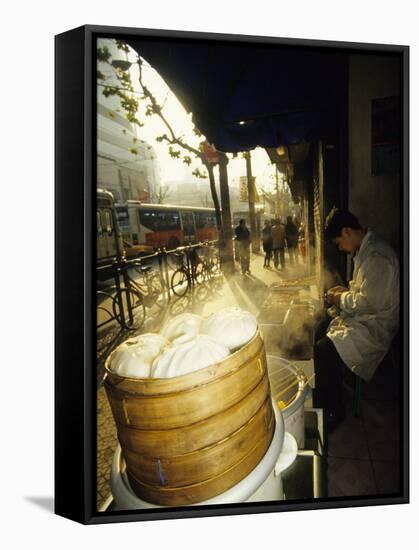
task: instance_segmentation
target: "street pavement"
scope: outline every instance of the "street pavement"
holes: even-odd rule
[[[162,314],[154,315],[152,310],[147,310],[149,315],[141,332],[158,331],[168,317],[187,311],[206,316],[223,307],[237,306],[246,310],[257,316],[270,293],[270,285],[284,281],[308,276],[307,267],[299,256],[299,263],[294,266],[289,266],[284,270],[269,269],[263,268],[263,253],[252,254],[250,267],[251,273],[243,276],[238,268],[236,274],[226,277],[220,276],[210,284],[197,285],[192,294],[181,298],[173,298]],[[110,408],[102,382],[103,378],[103,363],[107,356],[120,342],[133,335],[133,332],[122,331],[117,325],[113,324],[110,330],[98,332],[97,348],[98,352],[97,431],[97,504],[99,511],[110,496],[110,471],[113,455],[118,442],[115,426]]]

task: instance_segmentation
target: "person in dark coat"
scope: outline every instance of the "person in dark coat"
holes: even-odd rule
[[[271,227],[269,220],[265,220],[265,225],[262,231],[262,237],[263,249],[265,253],[264,264],[263,268],[270,268],[270,261],[272,256],[273,244],[272,236]]]
[[[285,269],[285,252],[284,254],[286,240],[285,229],[284,225],[281,223],[280,219],[276,219],[273,224],[271,229],[272,241],[273,245],[274,265],[277,270],[280,262],[282,269]]]
[[[243,219],[241,219],[238,226],[235,228],[236,240],[238,247],[240,255],[241,270],[243,274],[250,273],[250,232],[246,225],[246,221]]]
[[[287,216],[287,222],[285,226],[285,230],[287,246],[289,255],[290,263],[292,265],[294,265],[296,260],[296,256],[295,256],[298,243],[298,228],[292,220],[292,216]]]

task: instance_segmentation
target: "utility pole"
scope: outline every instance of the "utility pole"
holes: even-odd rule
[[[233,252],[233,239],[230,202],[228,180],[228,174],[227,169],[228,159],[227,155],[223,153],[219,153],[220,156],[219,165],[220,200],[221,204],[222,230],[222,240],[220,248],[220,257],[222,264],[223,271],[230,273],[235,271]]]
[[[251,161],[251,155],[250,150],[244,153],[246,161],[247,186],[248,190],[249,217],[250,221],[250,234],[251,238],[252,252],[255,253],[259,251],[260,247],[259,238],[257,234],[256,227],[255,204],[255,187],[252,174]]]

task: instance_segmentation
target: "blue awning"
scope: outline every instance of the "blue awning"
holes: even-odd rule
[[[167,39],[129,40],[130,45],[149,63],[158,71],[188,112],[192,112],[194,123],[205,136],[218,150],[231,153],[253,149],[257,146],[268,147],[293,144],[327,138],[335,126],[342,87],[342,79],[346,80],[346,57],[345,53],[299,47],[265,45],[244,43],[214,42],[207,40]]]

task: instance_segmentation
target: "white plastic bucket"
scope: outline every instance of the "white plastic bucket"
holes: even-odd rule
[[[304,372],[297,367],[296,362],[292,362],[277,356],[271,355],[267,355],[268,370],[271,386],[271,393],[275,403],[280,409],[284,418],[285,430],[295,437],[299,449],[303,449],[305,445],[304,420],[304,405],[309,389],[308,382]]]
[[[223,493],[205,501],[200,502],[193,505],[229,504],[243,502],[272,501],[284,499],[281,473],[293,463],[297,454],[297,444],[293,436],[284,432],[284,423],[282,415],[278,408],[274,405],[276,420],[276,426],[273,438],[268,450],[263,458],[250,474],[233,487]],[[116,510],[134,510],[150,508],[157,508],[161,506],[144,501],[135,494],[131,488],[125,470],[125,464],[121,452],[119,445],[115,452],[111,469],[111,489]]]

